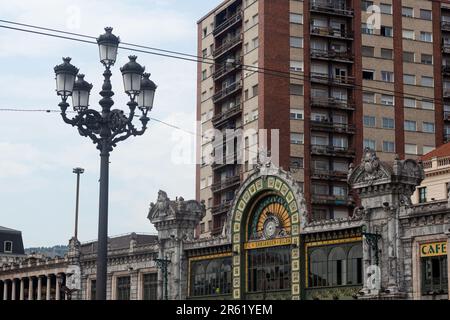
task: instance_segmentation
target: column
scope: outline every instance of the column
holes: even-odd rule
[[[11,300],[15,300],[16,298],[16,283],[15,279],[12,279],[12,287],[11,296]]]
[[[55,300],[60,300],[60,278],[61,278],[60,274],[57,274],[56,277],[56,289]]]
[[[33,278],[31,277],[29,277],[29,281],[28,294],[28,300],[33,300],[33,290],[34,292],[33,284],[34,286],[33,282]]]
[[[46,292],[46,300],[50,300],[51,298],[51,275],[47,275],[47,279]]]
[[[8,281],[6,280],[2,283],[4,283],[3,294],[3,300],[7,300],[8,296]]]
[[[20,280],[20,300],[24,300],[24,280],[22,277]]]
[[[37,300],[42,300],[42,276],[38,276],[37,296]]]

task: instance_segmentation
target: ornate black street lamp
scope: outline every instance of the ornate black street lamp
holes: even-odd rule
[[[97,40],[99,46],[100,62],[105,66],[103,87],[100,93],[102,99],[98,102],[102,108],[101,112],[89,108],[89,97],[92,85],[84,80],[84,75],[78,73],[78,69],[70,64],[71,58],[63,58],[63,64],[59,65],[54,68],[56,76],[56,91],[62,100],[59,104],[64,122],[77,128],[81,136],[90,138],[100,152],[101,161],[100,174],[99,219],[98,234],[97,257],[96,300],[106,300],[107,259],[108,197],[109,171],[109,159],[110,153],[118,143],[125,140],[131,136],[142,136],[146,130],[149,121],[148,112],[152,109],[156,86],[149,78],[149,74],[143,75],[144,68],[136,62],[136,56],[129,56],[130,61],[121,68],[125,90],[130,99],[127,104],[129,108],[129,115],[125,115],[124,111],[117,109],[111,109],[114,103],[112,99],[113,93],[110,79],[112,75],[110,69],[115,63],[120,39],[112,34],[112,28],[105,28],[106,33],[100,36]],[[68,105],[67,98],[72,95],[73,108],[77,113],[72,119],[67,116]],[[137,106],[141,112],[140,121],[142,125],[141,129],[136,129],[133,123]],[[78,80],[74,80],[78,74]]]
[[[381,236],[378,232],[376,233],[371,233],[367,232],[367,226],[363,224],[362,229],[362,234],[364,237],[367,244],[371,249],[374,253],[375,257],[375,265],[379,266],[379,249],[378,242],[380,238],[381,240]]]
[[[163,294],[164,300],[168,300],[168,265],[172,262],[166,257],[164,258],[156,258],[155,261],[158,268],[161,269],[163,276]]]

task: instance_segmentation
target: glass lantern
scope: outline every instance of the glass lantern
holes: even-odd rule
[[[77,79],[75,82],[73,89],[72,99],[73,103],[73,109],[78,112],[83,111],[87,109],[89,105],[89,100],[90,92],[93,86],[83,79],[85,78],[84,74],[79,74]]]
[[[150,110],[152,109],[155,95],[155,92],[157,87],[155,83],[151,80],[149,78],[151,74],[149,73],[144,73],[141,81],[141,85],[140,92],[138,98],[138,105],[141,110],[145,109]]]
[[[70,96],[72,95],[74,83],[75,83],[75,78],[79,70],[74,66],[70,64],[71,58],[67,57],[63,59],[63,63],[55,67],[54,69],[56,76],[56,90],[58,95],[62,97],[64,101]]]

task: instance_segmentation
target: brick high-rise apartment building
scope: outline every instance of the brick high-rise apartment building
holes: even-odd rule
[[[352,199],[348,194],[346,180],[349,163],[360,161],[364,147],[372,147],[382,160],[393,160],[396,153],[402,158],[425,154],[445,142],[450,135],[450,2],[434,0],[303,0],[226,0],[198,22],[198,54],[206,59],[198,65],[198,94],[197,117],[201,124],[200,133],[212,128],[223,131],[234,128],[244,130],[243,144],[234,151],[227,150],[228,158],[234,153],[244,155],[245,162],[238,164],[200,164],[197,168],[197,198],[207,203],[208,213],[198,230],[204,236],[219,234],[235,192],[252,168],[247,162],[253,155],[245,150],[261,142],[257,135],[248,133],[260,129],[279,129],[279,165],[286,170],[291,170],[295,178],[303,184],[311,219],[338,218],[351,214]],[[200,160],[208,156],[215,141],[204,139],[198,143],[197,155]]]

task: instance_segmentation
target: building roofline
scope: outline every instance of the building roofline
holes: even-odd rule
[[[231,1],[229,0],[223,0],[223,1],[207,13],[200,18],[197,22],[197,24],[199,24],[205,20],[208,17],[216,11],[226,3]]]

